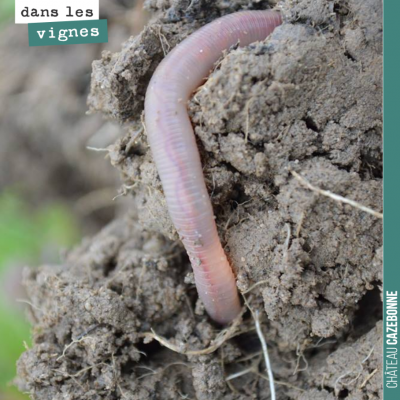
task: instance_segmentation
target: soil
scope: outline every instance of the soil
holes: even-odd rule
[[[88,44],[84,46],[61,46],[33,47],[28,49],[26,26],[11,23],[1,27],[0,44],[0,74],[7,79],[0,80],[0,173],[0,190],[8,189],[16,191],[32,208],[45,206],[51,202],[66,203],[79,221],[85,234],[94,234],[115,216],[116,203],[111,200],[118,192],[119,182],[118,173],[103,160],[105,153],[90,151],[85,147],[104,148],[121,136],[121,130],[98,115],[87,116],[86,98],[90,89],[91,62],[103,49],[117,50],[122,40],[134,32],[139,33],[143,22],[134,16],[141,10],[135,6],[127,11],[126,7],[101,0],[101,17],[109,20],[109,42],[105,44]]]
[[[382,399],[381,310],[382,270],[382,222],[375,216],[310,190],[295,177],[295,172],[316,187],[356,201],[381,213],[382,207],[382,3],[378,0],[284,0],[277,2],[234,0],[149,0],[145,4],[155,15],[143,32],[125,42],[118,53],[107,51],[93,65],[89,108],[124,126],[125,135],[108,148],[111,163],[120,171],[125,184],[120,193],[130,195],[134,209],[67,254],[62,264],[26,271],[25,282],[33,306],[30,311],[35,344],[23,354],[18,365],[18,384],[22,390],[30,392],[33,399],[269,399],[270,393],[254,319],[259,311],[262,330],[267,342],[279,400]],[[280,8],[285,22],[264,42],[229,50],[188,104],[222,241],[238,277],[238,285],[254,315],[247,310],[238,326],[222,342],[217,335],[222,330],[206,316],[194,288],[190,265],[169,218],[159,180],[142,125],[143,100],[148,81],[164,54],[197,28],[219,16],[241,9],[262,9],[272,7]],[[223,344],[209,354],[194,354],[216,343]]]

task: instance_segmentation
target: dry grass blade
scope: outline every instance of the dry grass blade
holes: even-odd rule
[[[381,219],[383,218],[383,214],[361,204],[355,201],[330,192],[330,191],[323,190],[314,186],[296,172],[291,169],[291,174],[301,183],[309,189],[317,193],[330,198],[336,201],[348,204],[354,207],[370,214],[376,217]]]
[[[255,324],[257,333],[262,347],[265,363],[268,376],[268,379],[270,387],[271,396],[271,400],[275,400],[276,399],[275,390],[274,380],[268,352],[267,344],[262,331],[259,318],[259,312],[260,311],[256,310],[254,316]]]

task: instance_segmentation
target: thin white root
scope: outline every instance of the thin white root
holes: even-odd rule
[[[368,375],[360,386],[359,388],[362,389],[367,383],[378,371],[378,369],[376,369],[373,371]]]
[[[98,148],[90,146],[86,146],[86,149],[91,151],[98,152],[110,152],[110,149],[106,148]]]
[[[171,350],[180,354],[191,355],[203,355],[210,354],[217,350],[221,346],[228,340],[238,334],[242,333],[238,328],[242,320],[242,316],[246,308],[243,308],[240,314],[234,320],[230,327],[220,332],[216,337],[211,343],[209,347],[203,349],[195,350],[185,349],[183,344],[179,345],[172,343],[166,339],[159,335],[155,333],[153,329],[149,332],[143,334],[146,338],[153,339],[157,341],[165,347]]]
[[[155,370],[149,367],[145,366],[136,366],[135,368],[148,370],[149,372],[139,376],[138,379],[142,379],[148,376],[151,376],[159,374],[163,374],[167,369],[173,366],[184,366],[190,369],[191,368],[189,364],[182,362],[175,362],[168,364],[163,368],[159,368]]]
[[[275,380],[274,383],[277,383],[275,384],[291,388],[297,390],[301,392],[304,392],[305,390],[295,386],[287,382],[284,382]],[[256,371],[256,375],[268,381],[269,381],[269,378],[261,373],[257,372]]]
[[[121,193],[118,194],[112,198],[112,201],[114,201],[119,198],[127,195],[129,191],[135,188],[137,184],[137,182],[131,185],[127,185],[123,184],[122,187]]]
[[[255,325],[256,327],[256,331],[258,335],[262,347],[265,364],[268,376],[268,379],[270,387],[271,396],[271,400],[275,400],[276,399],[275,390],[274,380],[272,370],[268,353],[267,343],[266,342],[262,331],[259,319],[259,312],[257,309],[254,314]]]
[[[24,299],[16,299],[16,302],[21,303],[22,303],[26,304],[30,306],[34,309],[40,311],[43,315],[44,313],[44,311],[38,307],[33,304],[33,303],[28,300]]]
[[[230,381],[245,375],[249,373],[252,373],[268,381],[269,381],[269,377],[261,373],[253,366],[253,367],[248,368],[237,372],[226,377],[226,381]],[[287,382],[280,381],[276,380],[273,380],[275,384],[291,388],[302,392],[306,391]]]
[[[58,361],[64,357],[66,353],[67,350],[73,345],[77,343],[79,343],[87,339],[92,339],[94,338],[89,336],[86,336],[82,337],[78,340],[76,339],[72,341],[72,342],[65,346],[63,352],[56,360]]]
[[[237,378],[247,374],[250,373],[254,373],[255,371],[254,367],[250,367],[250,368],[245,369],[232,374],[226,377],[226,381],[229,381]]]
[[[383,218],[383,214],[370,208],[363,205],[355,201],[330,192],[330,191],[323,190],[319,188],[314,186],[296,172],[290,169],[291,174],[301,183],[309,189],[319,194],[330,198],[336,201],[348,204],[354,207],[370,214],[376,217],[381,219]]]
[[[364,368],[364,364],[371,356],[374,350],[374,347],[372,347],[368,354],[359,364],[360,369],[356,377],[346,384],[350,385],[357,381],[360,377],[362,373]],[[345,377],[350,375],[356,371],[353,369],[343,374],[337,378],[334,384],[334,391],[336,395],[339,393],[338,386],[339,382]]]
[[[300,347],[300,344],[297,344],[296,353],[297,357],[295,369],[292,375],[294,376],[295,375],[299,372],[306,371],[308,368],[308,362],[304,355],[304,354]],[[304,367],[300,369],[300,360],[302,359],[305,365],[304,366]]]
[[[161,25],[160,27],[159,25],[156,33],[160,42],[163,52],[164,56],[166,56],[169,52],[171,47],[167,39],[163,33],[161,31]]]
[[[260,281],[259,281],[254,284],[249,288],[243,291],[241,291],[242,296],[243,295],[248,293],[254,289],[254,288],[263,284],[265,284],[269,282],[271,280],[262,280]]]

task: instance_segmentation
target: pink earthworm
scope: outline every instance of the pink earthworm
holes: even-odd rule
[[[203,82],[225,50],[236,44],[243,46],[265,39],[282,21],[279,13],[272,11],[241,11],[220,18],[202,27],[180,43],[167,55],[157,68],[150,81],[145,98],[145,121],[148,138],[152,153],[161,181],[171,219],[188,254],[193,268],[198,293],[212,319],[221,324],[230,323],[239,313],[241,308],[235,276],[219,239],[212,207],[205,183],[199,154],[193,129],[187,111],[187,103],[194,90]]]

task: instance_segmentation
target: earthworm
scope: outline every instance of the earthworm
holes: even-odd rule
[[[193,129],[187,111],[187,103],[194,90],[203,82],[225,50],[234,45],[245,46],[257,41],[264,40],[282,21],[279,13],[272,11],[242,11],[219,18],[197,30],[173,49],[161,62],[150,80],[145,99],[145,122],[149,144],[161,181],[170,216],[180,238],[188,254],[194,273],[197,290],[206,310],[213,320],[221,324],[230,323],[239,313],[241,308],[235,276],[219,239],[210,198],[208,194],[203,175],[202,167]]]

